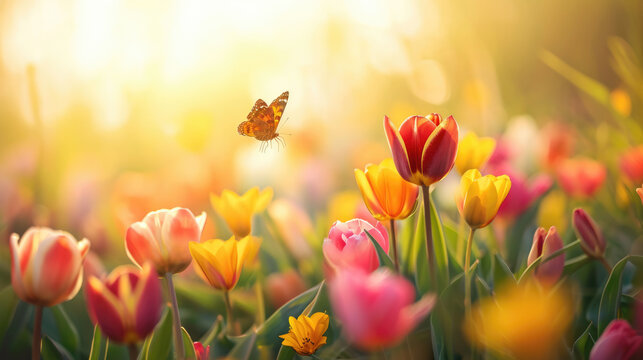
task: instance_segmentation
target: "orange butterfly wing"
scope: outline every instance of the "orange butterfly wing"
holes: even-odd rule
[[[276,137],[276,131],[289,97],[289,93],[287,90],[274,100],[269,106],[261,99],[257,100],[247,117],[248,120],[239,124],[238,129],[238,133],[245,136],[250,136],[262,141],[271,139]]]

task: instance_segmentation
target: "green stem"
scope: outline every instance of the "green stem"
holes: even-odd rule
[[[234,324],[232,308],[228,290],[224,290],[224,300],[226,309],[227,317],[227,331],[228,335],[237,335],[236,331],[234,329]]]
[[[36,306],[34,320],[34,326],[32,342],[32,360],[40,360],[41,338],[42,318],[43,310],[43,306]]]
[[[257,298],[257,305],[258,309],[257,314],[257,325],[260,326],[265,320],[265,302],[263,292],[262,283],[262,279],[260,278],[256,280],[255,287],[255,291]]]
[[[130,343],[132,344],[128,344],[128,348],[129,356],[130,360],[136,360],[138,357],[138,351],[137,347],[135,343]]]
[[[181,328],[180,318],[178,305],[172,277],[172,273],[166,273],[165,277],[168,286],[169,294],[172,306],[173,323],[174,335],[174,341],[175,359],[184,359],[185,351],[184,352],[183,338]]]
[[[392,253],[394,261],[396,272],[399,273],[400,271],[398,254],[397,249],[396,233],[395,228],[395,219],[390,219],[390,228]]]
[[[460,215],[459,220],[457,236],[456,258],[458,262],[462,264],[465,250],[464,234],[465,230],[465,224],[464,217]]]
[[[432,255],[433,251],[433,242],[431,224],[431,216],[430,201],[429,186],[422,185],[421,187],[423,196],[423,200],[425,220],[426,251],[429,269],[429,271],[434,287],[437,287],[437,276],[436,278],[434,259]]]
[[[464,270],[465,292],[465,300],[464,298],[465,312],[468,317],[471,312],[471,289],[470,268],[470,264],[471,252],[473,240],[475,229],[471,228],[468,236],[465,257],[465,262],[463,266]]]
[[[607,262],[603,256],[602,256],[599,258],[598,259],[605,268],[607,270],[608,274],[611,274],[612,270],[612,267]]]

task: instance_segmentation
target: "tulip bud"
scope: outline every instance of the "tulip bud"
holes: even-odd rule
[[[618,319],[612,321],[607,327],[597,341],[591,351],[590,356],[590,360],[625,360],[630,359],[637,350],[643,341],[643,337],[637,334],[635,330],[624,320]]]
[[[572,222],[575,230],[581,241],[580,243],[582,248],[587,255],[593,258],[602,258],[604,255],[606,244],[605,240],[600,229],[587,212],[581,208],[574,209]]]
[[[209,360],[210,346],[205,347],[199,342],[195,342],[193,343],[196,355],[196,360]]]
[[[42,227],[30,227],[21,238],[15,233],[11,235],[10,243],[11,255],[11,282],[14,290],[18,297],[24,301],[39,306],[52,306],[75,297],[81,286],[83,277],[83,265],[84,259],[90,247],[90,242],[86,238],[79,242],[69,233]]]
[[[538,258],[542,256],[543,260],[555,252],[563,248],[562,240],[557,232],[555,227],[551,226],[547,234],[544,228],[540,227],[535,231],[531,250],[528,257],[528,265],[530,265]],[[555,283],[560,277],[563,271],[565,260],[565,254],[563,253],[545,262],[538,265],[535,271],[536,277],[540,280],[547,283]]]
[[[118,267],[103,281],[95,277],[91,277],[86,288],[86,295],[89,314],[93,322],[98,324],[104,334],[113,341],[130,344],[143,340],[151,333],[160,319],[163,307],[163,303],[161,291],[161,285],[156,273],[150,264],[146,263],[140,270],[132,266],[124,265]]]

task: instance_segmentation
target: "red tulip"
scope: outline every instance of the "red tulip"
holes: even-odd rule
[[[640,145],[630,149],[621,156],[620,161],[620,166],[622,171],[626,176],[630,180],[634,183],[639,183],[643,182],[643,145]]]
[[[558,182],[566,193],[570,196],[580,198],[588,198],[593,196],[601,187],[606,177],[606,169],[604,165],[594,160],[586,158],[576,158],[562,161],[557,168],[557,174]]]
[[[69,233],[42,227],[30,227],[21,238],[18,234],[12,234],[10,239],[11,259],[11,282],[14,290],[18,297],[24,301],[39,306],[53,306],[74,297],[81,287],[83,276],[83,265],[84,259],[90,247],[89,241],[85,239],[79,242]]]
[[[606,246],[606,242],[600,229],[596,223],[586,211],[580,208],[578,208],[573,211],[572,223],[573,221],[573,226],[580,240],[581,247],[587,255],[593,258],[602,258],[604,254]]]
[[[454,165],[458,143],[458,126],[452,115],[443,121],[440,115],[435,113],[427,116],[412,116],[406,119],[397,131],[389,118],[385,117],[384,126],[390,149],[393,155],[394,162],[399,174],[407,181],[419,185],[428,186],[444,178]]]
[[[205,347],[199,342],[195,342],[193,343],[196,355],[196,360],[209,360],[210,346]]]
[[[196,218],[189,209],[176,207],[170,210],[164,209],[148,213],[143,220],[133,224],[128,228],[125,241],[126,251],[130,259],[139,266],[146,262],[150,261],[160,276],[169,273],[177,273],[182,271],[191,263],[192,259],[188,245],[190,241],[199,242],[206,218],[205,212]]]
[[[538,257],[543,256],[543,260],[557,251],[563,248],[562,240],[556,230],[552,225],[547,233],[544,228],[540,227],[535,231],[531,250],[528,257],[528,265],[531,265]],[[565,260],[565,254],[563,253],[546,262],[537,265],[535,272],[535,276],[541,281],[548,283],[555,283],[561,276],[563,271]]]
[[[344,329],[350,341],[362,348],[368,350],[375,350],[388,347],[400,342],[431,310],[435,302],[435,297],[432,293],[426,295],[415,303],[415,291],[413,285],[403,277],[392,273],[386,269],[381,269],[369,274],[360,269],[351,268],[342,270],[329,284],[330,299],[335,314],[342,323]]]
[[[93,322],[98,324],[104,334],[109,338],[120,343],[135,343],[144,339],[151,333],[160,319],[163,307],[163,302],[161,292],[161,285],[156,273],[148,262],[140,270],[130,265],[124,265],[117,268],[103,281],[95,277],[91,277],[86,288],[86,295],[89,314]]]
[[[643,341],[643,337],[637,334],[635,330],[624,320],[618,319],[612,321],[607,327],[597,341],[591,351],[590,356],[590,360],[625,360],[630,359],[637,350]]]

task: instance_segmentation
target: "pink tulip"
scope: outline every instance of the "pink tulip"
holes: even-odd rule
[[[512,219],[520,215],[532,205],[534,201],[544,194],[552,185],[552,180],[549,176],[544,174],[537,176],[529,181],[524,174],[514,169],[506,163],[488,167],[488,172],[493,175],[499,176],[504,174],[508,175],[511,180],[511,188],[507,196],[500,207],[497,216],[501,218]]]
[[[593,258],[602,258],[604,255],[606,247],[606,242],[600,229],[593,219],[586,211],[581,208],[576,208],[573,212],[572,222],[576,233],[581,240],[580,245],[584,252],[589,256]]]
[[[21,238],[15,233],[11,235],[10,243],[11,255],[11,280],[13,288],[18,297],[24,301],[39,306],[52,306],[71,299],[76,295],[82,284],[84,259],[90,247],[90,242],[86,238],[79,242],[69,233],[42,227],[30,227]]]
[[[590,353],[590,360],[625,360],[630,359],[637,350],[643,341],[643,337],[637,334],[635,330],[631,327],[627,321],[619,319],[611,322],[604,331],[595,344]]]
[[[335,314],[342,324],[349,341],[366,350],[375,350],[392,346],[400,342],[430,311],[435,303],[435,296],[430,293],[414,304],[415,294],[414,287],[404,277],[394,274],[387,269],[381,269],[369,274],[360,269],[343,269],[329,284],[330,299]]]
[[[376,250],[365,232],[368,231],[383,249],[387,254],[389,250],[389,244],[388,233],[382,224],[377,222],[376,227],[361,219],[354,219],[346,222],[336,221],[331,228],[328,237],[324,240],[323,247],[323,251],[326,262],[331,271],[331,276],[340,269],[352,267],[359,268],[367,272],[371,272],[378,268],[379,262]]]
[[[547,234],[544,228],[541,227],[537,229],[534,235],[532,247],[528,257],[528,265],[531,265],[538,257],[542,256],[544,260],[555,252],[563,248],[562,240],[557,232],[555,227],[551,226]],[[537,265],[535,272],[536,277],[540,280],[547,283],[555,283],[561,276],[563,271],[565,260],[565,253],[561,254],[546,262]]]
[[[209,360],[210,346],[205,347],[199,342],[194,342],[194,347],[196,355],[196,360]]]
[[[103,280],[93,277],[88,280],[86,291],[87,304],[90,317],[94,323],[98,324],[104,334],[109,338],[120,343],[135,343],[144,339],[151,333],[160,319],[163,308],[163,301],[161,291],[161,285],[156,273],[148,262],[140,270],[130,265],[123,265],[118,267]]]
[[[196,218],[189,209],[176,207],[170,210],[164,209],[148,213],[142,221],[133,224],[127,229],[125,244],[127,254],[132,261],[140,266],[147,261],[151,262],[159,275],[164,275],[168,273],[177,273],[182,271],[191,263],[192,258],[187,244],[192,241],[199,242],[206,219],[205,211]]]
[[[568,195],[577,198],[590,198],[600,189],[604,182],[607,174],[605,166],[599,162],[588,158],[576,158],[561,161],[557,168],[557,176],[559,184]]]

